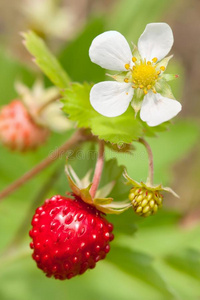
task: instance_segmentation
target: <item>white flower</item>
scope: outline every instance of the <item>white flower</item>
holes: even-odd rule
[[[123,72],[119,75],[111,76],[117,81],[107,81],[96,84],[92,87],[90,95],[90,102],[94,109],[101,114],[108,117],[115,117],[124,113],[132,101],[134,96],[140,99],[139,110],[141,107],[140,115],[141,119],[146,122],[150,126],[156,126],[176,116],[181,111],[181,104],[175,100],[164,96],[157,92],[158,89],[162,93],[162,86],[161,81],[165,82],[163,74],[170,58],[164,58],[170,51],[173,44],[173,34],[169,25],[165,23],[152,23],[147,25],[143,33],[140,37],[138,43],[138,50],[136,47],[132,53],[128,43],[123,35],[116,31],[108,31],[101,34],[94,39],[89,50],[89,54],[91,61],[106,69]],[[136,105],[132,104],[137,113]]]

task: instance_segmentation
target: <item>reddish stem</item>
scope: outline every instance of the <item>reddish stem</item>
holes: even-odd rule
[[[101,176],[103,170],[104,160],[104,143],[103,141],[99,141],[99,150],[98,157],[95,170],[93,179],[93,183],[90,190],[91,197],[94,198],[100,182]]]
[[[26,173],[21,177],[12,183],[2,191],[0,193],[0,200],[1,200],[6,197],[12,193],[43,170],[60,157],[64,155],[67,151],[68,150],[73,148],[77,146],[82,142],[86,141],[87,140],[87,136],[83,134],[84,133],[80,130],[76,132],[75,133],[67,142],[57,149],[32,169]]]
[[[147,180],[150,185],[153,185],[154,169],[153,159],[153,155],[152,150],[150,146],[145,139],[141,138],[140,137],[139,142],[142,143],[144,145],[147,151],[148,156],[149,166],[148,178]]]

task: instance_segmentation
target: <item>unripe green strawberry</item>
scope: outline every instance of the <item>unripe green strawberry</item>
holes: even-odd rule
[[[138,215],[145,217],[149,216],[156,213],[158,209],[158,208],[162,206],[163,198],[159,191],[151,191],[144,188],[141,188],[135,187],[131,189],[129,195],[129,199],[131,200],[133,207],[133,208]]]
[[[145,217],[147,217],[156,213],[158,209],[158,208],[162,206],[163,198],[159,191],[155,191],[149,190],[145,188],[133,187],[130,191],[129,195],[129,199],[131,200],[133,207],[134,211],[139,215]]]

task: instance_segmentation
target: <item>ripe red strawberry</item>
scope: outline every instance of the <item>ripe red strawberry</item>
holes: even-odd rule
[[[48,130],[36,124],[31,117],[23,104],[20,100],[14,100],[9,104],[3,107],[0,112],[0,140],[3,144],[7,146],[13,150],[17,150],[24,151],[29,149],[33,149],[40,145],[46,140],[49,134]]]
[[[38,267],[44,271],[47,277],[53,276],[58,280],[69,279],[79,274],[83,274],[88,268],[93,269],[99,260],[104,259],[110,248],[109,242],[113,240],[114,236],[112,232],[114,226],[105,219],[100,211],[84,202],[77,196],[73,199],[67,198],[59,195],[53,197],[45,202],[41,207],[37,208],[35,215],[33,216],[32,223],[33,228],[30,231],[30,235],[33,240],[30,244],[30,246],[34,251],[32,257],[36,262]]]

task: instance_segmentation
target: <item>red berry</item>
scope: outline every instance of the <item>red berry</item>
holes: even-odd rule
[[[78,197],[71,199],[58,195],[46,200],[44,204],[36,210],[36,212],[32,220],[32,228],[30,231],[30,235],[33,240],[30,245],[31,249],[34,249],[32,257],[36,262],[38,267],[44,271],[48,277],[54,276],[58,280],[69,279],[79,274],[83,274],[89,268],[93,269],[98,261],[105,258],[110,249],[109,243],[114,237],[112,233],[113,225],[108,222],[96,208],[89,205],[84,202]]]
[[[14,100],[9,104],[3,107],[0,112],[0,140],[3,144],[7,146],[13,150],[17,150],[24,151],[29,149],[33,149],[42,144],[47,138],[49,134],[48,130],[36,124],[31,117],[23,104],[20,100]]]

